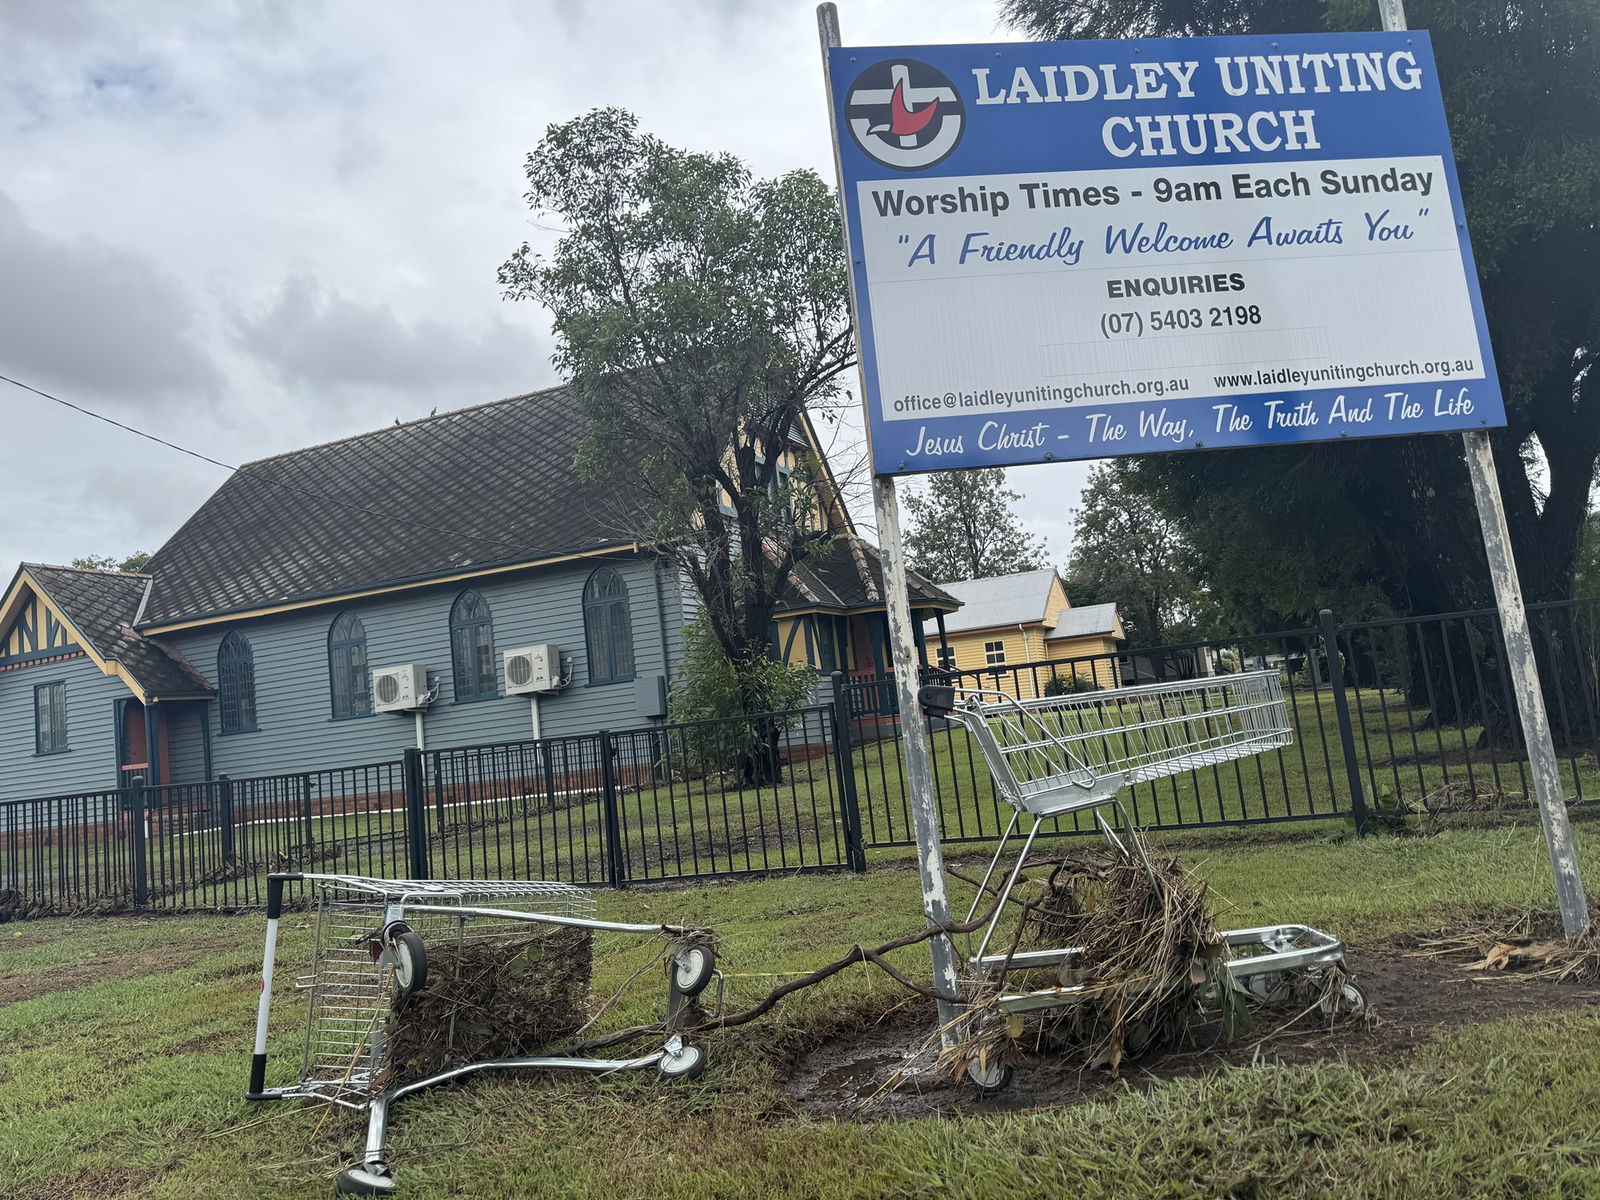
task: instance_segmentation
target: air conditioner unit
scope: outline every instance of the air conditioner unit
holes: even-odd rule
[[[407,711],[426,707],[428,700],[427,668],[419,663],[374,669],[372,676],[374,711],[381,713]]]
[[[560,650],[555,644],[540,644],[506,651],[503,656],[506,690],[507,695],[516,695],[555,691],[560,687]]]

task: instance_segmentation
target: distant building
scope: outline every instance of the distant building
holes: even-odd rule
[[[111,789],[139,776],[153,783],[179,783],[394,761],[407,746],[474,744],[629,728],[664,718],[666,686],[680,668],[684,627],[697,610],[698,596],[680,568],[629,532],[647,524],[626,463],[603,483],[580,480],[573,466],[582,424],[568,389],[555,388],[395,426],[254,462],[233,474],[136,574],[23,564],[0,598],[0,799]],[[824,465],[816,512],[836,544],[797,572],[776,624],[780,650],[823,671],[876,672],[886,660],[881,569],[876,549],[856,535]],[[917,621],[956,609],[958,601],[916,577],[908,590]],[[778,450],[791,470],[797,453],[822,454],[804,421],[792,444]],[[550,671],[552,691],[526,695],[531,673]],[[518,679],[503,664],[506,652],[525,648]],[[420,723],[404,699],[415,692],[429,701]]]
[[[1053,678],[1062,686],[1116,687],[1121,681],[1115,656],[1126,635],[1114,603],[1072,608],[1057,572],[1047,568],[1016,574],[948,583],[940,586],[962,605],[956,613],[927,622],[922,629],[933,664],[951,671],[986,673],[988,686],[1026,699],[1043,694]],[[977,686],[969,674],[967,684]]]

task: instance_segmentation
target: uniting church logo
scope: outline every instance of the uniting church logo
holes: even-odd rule
[[[846,119],[855,142],[874,161],[900,171],[924,170],[944,160],[958,145],[965,127],[965,108],[951,80],[940,71],[918,60],[902,59],[880,62],[861,71],[846,96]]]

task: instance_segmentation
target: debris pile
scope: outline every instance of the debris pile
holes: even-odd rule
[[[1083,988],[1080,1002],[1047,1012],[1040,1040],[1087,1065],[1116,1074],[1123,1060],[1175,1042],[1200,1015],[1205,994],[1214,991],[1228,1017],[1231,1004],[1246,1022],[1244,1003],[1224,969],[1225,947],[1212,919],[1207,886],[1172,857],[1150,857],[1140,844],[1126,854],[1111,849],[1087,851],[1033,867],[1033,877],[1012,891],[1023,910],[1009,953],[1036,947],[1075,946],[1083,951],[1054,970],[1059,986]],[[1005,984],[998,987],[992,978],[971,985],[978,1019],[970,1023],[968,1040],[957,1052],[957,1062],[978,1054],[985,1060],[1004,1051],[1002,1043],[1021,1034],[1021,1018],[992,1011]],[[1007,953],[1007,947],[992,944],[989,953]]]
[[[463,1064],[492,1058],[530,1056],[577,1034],[588,1020],[592,956],[592,932],[581,927],[531,926],[531,932],[454,944],[442,942],[427,945],[427,977],[423,988],[397,999],[388,1027],[392,1082],[406,1083]]]

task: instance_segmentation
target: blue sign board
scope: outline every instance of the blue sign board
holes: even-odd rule
[[[891,474],[1216,447],[1383,436],[1504,425],[1504,417],[1429,40],[1426,32],[831,49],[829,66],[860,328],[873,469]]]

